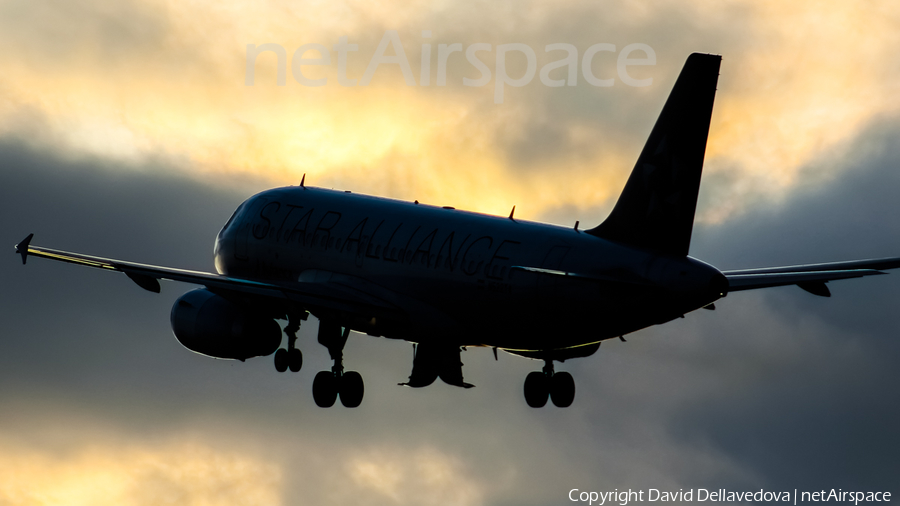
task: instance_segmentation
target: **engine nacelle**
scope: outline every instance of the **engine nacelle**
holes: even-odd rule
[[[185,294],[176,301],[171,312],[171,323],[174,334],[182,345],[195,352],[217,358],[244,360],[252,357],[269,355],[275,352],[282,342],[281,329],[274,319],[255,314],[205,289],[196,289]]]

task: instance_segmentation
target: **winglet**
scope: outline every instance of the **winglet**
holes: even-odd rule
[[[19,243],[15,245],[16,253],[21,254],[23,266],[26,262],[28,252],[28,248],[34,234],[32,233],[27,236],[24,240]]]
[[[301,180],[300,186],[305,189],[305,178],[306,174],[304,173]]]
[[[516,205],[515,207],[515,204],[512,208],[512,209],[508,218],[511,220],[515,221],[514,218],[514,214]]]

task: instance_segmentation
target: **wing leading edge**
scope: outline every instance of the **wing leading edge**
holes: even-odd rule
[[[291,301],[310,308],[321,307],[337,310],[395,316],[400,312],[394,305],[380,298],[361,291],[352,284],[329,278],[324,281],[307,281],[303,278],[295,282],[285,283],[263,282],[211,273],[157,266],[105,258],[29,245],[34,234],[30,234],[27,238],[15,246],[16,252],[22,256],[23,265],[32,256],[124,273],[142,288],[156,293],[160,292],[159,279],[163,279],[203,285],[211,290],[239,292],[244,294]]]
[[[156,293],[160,292],[159,279],[164,279],[202,285],[211,289],[238,291],[247,294],[291,300],[305,305],[345,310],[360,309],[371,312],[396,311],[396,306],[343,283],[306,282],[302,280],[292,283],[271,283],[190,270],[163,267],[105,258],[29,245],[34,235],[30,235],[14,247],[25,264],[28,255],[124,273],[142,288]],[[900,257],[879,259],[722,271],[729,283],[729,292],[790,285],[795,285],[815,295],[831,296],[825,284],[829,281],[884,274],[883,270],[900,268]],[[600,281],[626,282],[626,280],[529,267],[516,266],[513,268],[551,275],[580,277]]]

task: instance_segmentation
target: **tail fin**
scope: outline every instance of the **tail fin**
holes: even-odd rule
[[[644,248],[660,253],[681,256],[687,255],[690,241],[721,56],[696,53],[689,56],[642,151],[621,195],[609,217],[600,225],[585,232],[592,235],[632,246]]]

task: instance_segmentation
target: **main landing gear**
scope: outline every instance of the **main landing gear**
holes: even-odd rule
[[[288,338],[288,342],[287,349],[283,348],[279,348],[274,355],[274,363],[275,367],[278,372],[284,372],[289,369],[293,372],[298,372],[302,368],[303,358],[302,352],[296,348],[296,342],[297,338],[296,333],[299,329],[301,320],[305,320],[308,314],[304,312],[301,317],[290,313],[288,326],[283,329]]]
[[[364,385],[362,377],[358,372],[352,371],[345,372],[342,363],[342,351],[350,332],[349,328],[341,328],[337,323],[320,320],[318,339],[319,343],[326,347],[334,363],[331,371],[321,371],[316,374],[313,383],[313,397],[317,406],[325,408],[333,406],[338,396],[345,407],[354,408],[360,405],[364,395]]]
[[[528,374],[524,384],[524,395],[527,403],[530,407],[539,408],[546,405],[548,398],[558,407],[567,407],[572,404],[575,394],[575,385],[571,374],[564,372],[555,373],[552,360],[546,360],[545,365],[542,371],[535,371]]]

